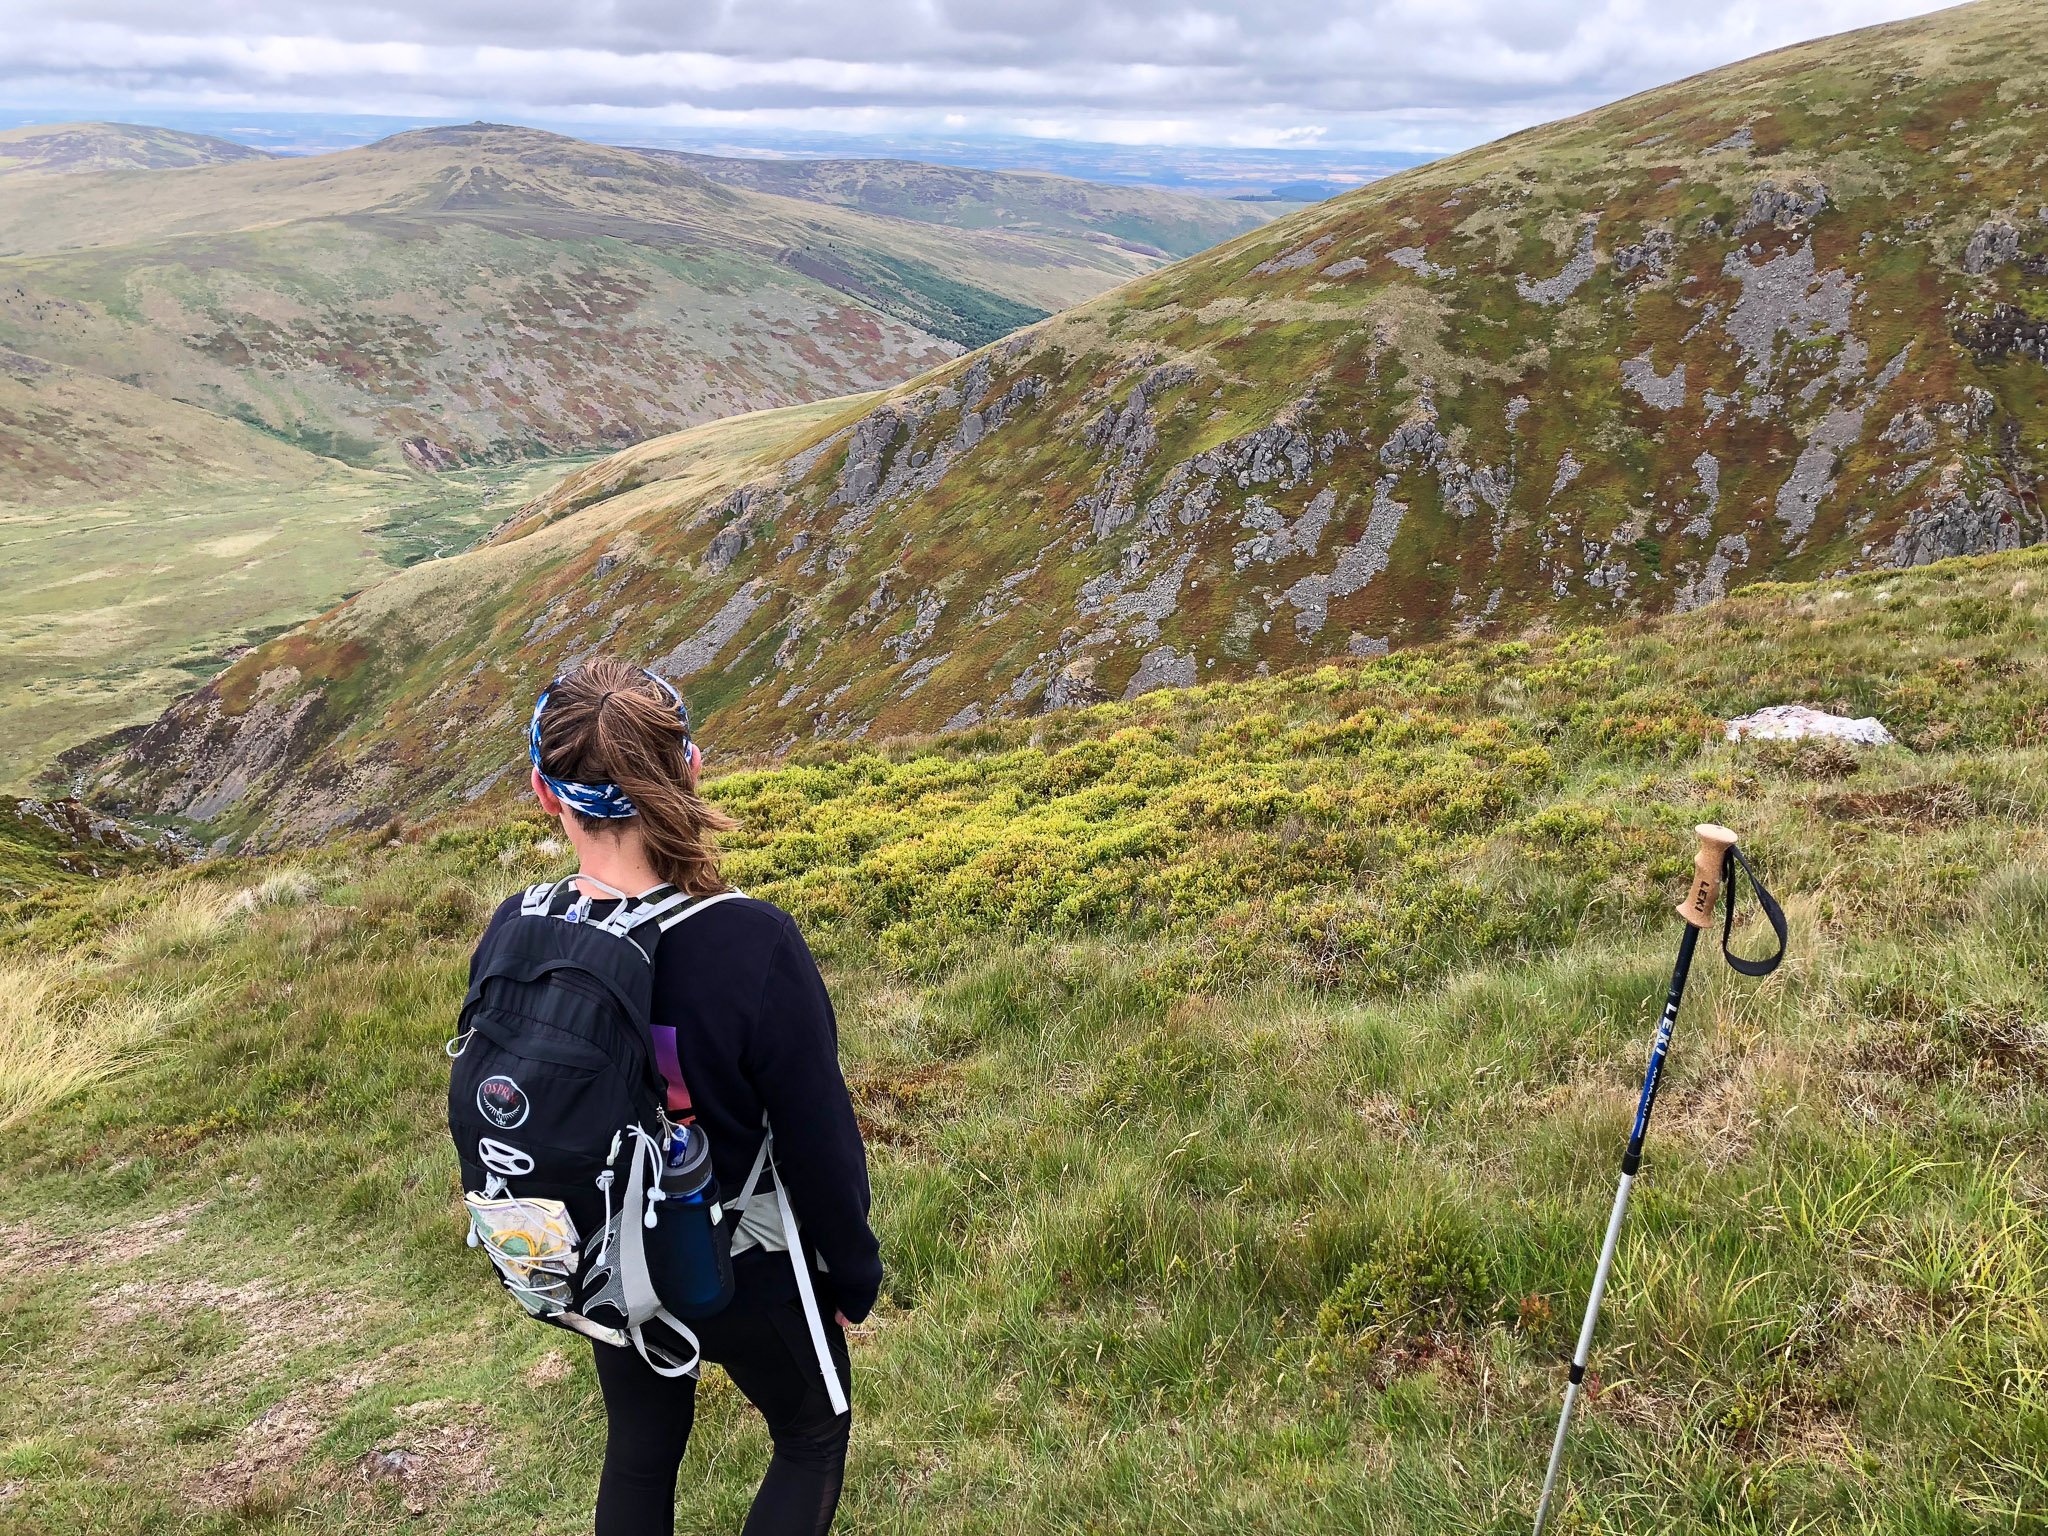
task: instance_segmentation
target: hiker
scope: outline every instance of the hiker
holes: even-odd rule
[[[601,930],[635,939],[653,958],[646,1012],[665,1125],[677,1127],[675,1147],[708,1143],[713,1187],[740,1198],[697,1208],[701,1229],[730,1240],[729,1302],[684,1324],[664,1310],[642,1328],[611,1329],[566,1278],[527,1277],[573,1304],[545,1306],[507,1284],[536,1315],[607,1341],[593,1346],[608,1422],[595,1519],[597,1536],[668,1536],[673,1530],[678,1469],[692,1426],[697,1355],[721,1366],[766,1421],[774,1451],[744,1528],[746,1536],[825,1533],[834,1518],[848,1449],[850,1370],[844,1330],[868,1316],[883,1274],[868,1216],[870,1193],[864,1147],[838,1061],[835,1013],[798,925],[776,906],[734,893],[721,876],[713,836],[735,825],[697,795],[700,760],[680,698],[665,680],[615,658],[595,657],[554,682],[540,700],[531,731],[533,789],[546,813],[558,818],[580,861],[578,877],[510,899],[496,912],[472,963],[472,1002],[489,995],[476,978],[502,928],[526,918],[567,918],[530,931],[586,944]],[[490,1178],[489,1194],[524,1195],[518,1174],[547,1153],[541,1139],[517,1145],[543,1110],[524,1101],[555,1092],[546,1050],[528,1045],[524,1089],[502,1070],[471,1091],[458,1058],[450,1118],[461,1150],[472,1097],[500,1139],[470,1135],[464,1175]],[[583,1210],[568,1226],[600,1260],[645,1236],[651,1256],[661,1227],[683,1211],[651,1152],[652,1179],[642,1176],[636,1132],[622,1154],[611,1123],[582,1127],[612,1154]],[[646,1195],[644,1235],[634,1199],[619,1182]],[[544,967],[503,969],[515,982]]]

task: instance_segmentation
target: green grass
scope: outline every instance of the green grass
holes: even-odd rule
[[[1608,1304],[1556,1529],[1572,1532],[2038,1532],[2048,1500],[2047,1178],[2048,690],[2040,553],[1807,588],[1755,588],[1715,610],[1619,631],[1440,647],[1245,685],[1192,690],[1028,725],[814,756],[715,787],[744,821],[732,872],[803,918],[835,989],[848,1077],[868,1134],[888,1286],[855,1348],[857,1431],[841,1528],[850,1532],[1518,1532],[1526,1529],[1670,951],[1693,821],[1733,823],[1792,914],[1793,958],[1762,984],[1703,957],[1687,1002]],[[0,1530],[31,1532],[585,1531],[603,1423],[586,1347],[517,1320],[460,1240],[441,1056],[478,924],[497,896],[565,867],[542,822],[471,814],[265,862],[232,860],[51,895],[11,908],[15,964],[54,954],[83,1001],[202,998],[97,1079],[0,1131],[0,1215],[11,1259],[0,1299]],[[713,1371],[683,1479],[682,1531],[736,1529],[767,1450],[751,1412]],[[1715,716],[1798,696],[1882,715],[1910,745],[1882,752],[1720,743]],[[363,1456],[398,1449],[420,1457],[411,1478],[365,1478]]]
[[[263,642],[404,565],[460,551],[563,474],[593,460],[582,456],[426,477],[396,472],[351,472],[335,466],[305,485],[278,485],[243,491],[213,487],[59,507],[13,508],[0,517],[0,719],[7,731],[0,753],[0,788],[24,793],[61,753],[108,732],[154,719],[170,702],[227,665],[229,650]]]

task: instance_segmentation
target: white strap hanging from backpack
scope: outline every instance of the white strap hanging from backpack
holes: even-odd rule
[[[729,1204],[734,1213],[743,1215],[757,1191],[764,1168],[774,1175],[777,1206],[805,1320],[834,1416],[848,1413],[849,1405],[829,1344],[815,1292],[800,1227],[774,1159],[772,1127],[764,1111],[762,1143],[739,1198]],[[733,888],[671,911],[675,899],[656,903],[658,927],[663,932],[721,902],[740,897],[745,893]],[[680,1323],[662,1310],[661,1320],[689,1340],[693,1351],[698,1348],[697,1339]],[[636,1325],[631,1334],[645,1359],[648,1353]],[[665,1371],[649,1357],[650,1366],[665,1375],[683,1374],[675,1370]],[[652,1164],[658,1184],[660,1164],[656,1159]],[[694,1371],[698,1364],[694,1357],[687,1369]],[[638,921],[645,921],[650,914],[642,913]]]
[[[764,1168],[774,1175],[778,1213],[808,1330],[835,1416],[847,1413],[848,1404],[830,1348],[810,1275],[810,1266],[797,1220],[787,1194],[786,1184],[775,1165],[772,1147],[773,1131],[764,1112],[762,1144],[739,1197],[729,1205],[743,1216],[757,1192]]]

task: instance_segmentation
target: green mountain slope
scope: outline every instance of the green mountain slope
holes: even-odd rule
[[[643,656],[683,683],[717,748],[777,753],[818,735],[883,739],[1425,640],[1698,606],[1749,580],[1906,565],[2041,539],[2048,227],[2037,215],[2048,139],[2048,11],[2014,0],[1985,3],[1783,51],[1391,178],[1146,277],[793,437],[781,467],[743,483],[662,485],[659,444],[571,479],[499,538],[558,529],[550,555],[450,627],[393,594],[340,610],[241,662],[161,721],[104,780],[115,801],[163,815],[206,814],[269,838],[383,816],[391,785],[424,804],[487,788],[507,765],[499,733],[564,661],[603,645]],[[560,513],[589,503],[592,537],[572,549]]]
[[[78,174],[113,171],[148,171],[272,159],[270,152],[215,137],[165,128],[119,123],[71,123],[28,126],[0,131],[0,177],[23,174]]]
[[[714,778],[709,793],[740,818],[729,873],[800,917],[835,993],[846,1073],[869,1145],[887,1288],[853,1345],[856,1418],[842,1524],[870,1532],[1525,1536],[1667,969],[1697,820],[1731,822],[1791,915],[1792,957],[1764,984],[1736,977],[1702,944],[1617,1262],[1554,1529],[1684,1536],[2034,1536],[2048,1472],[2048,1017],[2048,550],[1797,586],[1755,586],[1708,610],[1503,644],[1472,638],[899,745],[807,743],[777,768]],[[466,1247],[445,1118],[446,1056],[476,931],[499,896],[568,869],[545,822],[476,808],[420,826],[396,794],[389,825],[272,861],[229,859],[14,905],[0,934],[0,1311],[6,1528],[30,1534],[587,1531],[604,1427],[589,1347],[522,1321]],[[687,1528],[736,1531],[769,1451],[755,1415],[716,1369],[705,1372],[684,1483]],[[1911,748],[1722,743],[1719,718],[1794,696],[1883,717]]]
[[[1100,185],[1052,174],[998,172],[889,160],[790,160],[725,158],[672,152],[683,162],[721,184],[901,218],[965,228],[1006,228],[1076,235],[1135,246],[1142,255],[1188,256],[1268,222],[1269,208],[1220,198],[1162,197],[1148,189]]]
[[[311,452],[354,464],[409,463],[423,469],[620,445],[715,417],[898,382],[957,352],[1099,292],[1163,261],[1083,226],[959,230],[946,221],[901,219],[721,186],[673,156],[593,145],[533,130],[480,125],[412,132],[360,149],[300,160],[265,157],[186,170],[0,178],[0,345],[251,425]],[[1138,199],[1165,215],[1203,200],[1151,193]],[[964,174],[932,168],[952,197]],[[921,168],[892,171],[914,196]]]

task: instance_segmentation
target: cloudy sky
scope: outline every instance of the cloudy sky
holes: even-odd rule
[[[1450,150],[1787,43],[1941,8],[1928,0],[611,0],[203,0],[0,0],[0,104],[19,109],[189,108],[564,120],[867,133],[1021,134],[1127,143]]]

